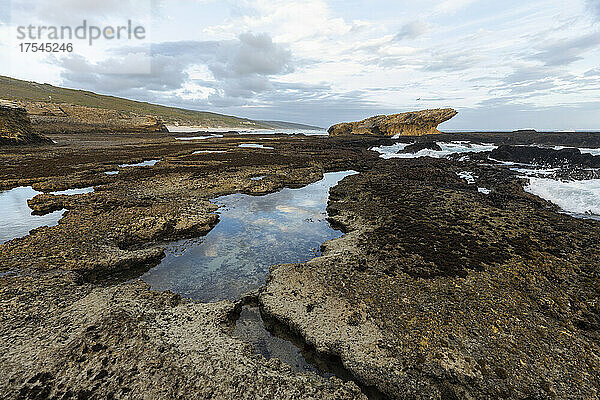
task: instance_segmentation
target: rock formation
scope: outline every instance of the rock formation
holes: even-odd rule
[[[169,132],[161,120],[155,116],[147,115],[143,116],[132,113],[127,113],[116,110],[88,107],[69,104],[61,104],[42,102],[25,102],[21,105],[25,107],[35,130],[41,133],[79,133],[102,132],[125,133],[152,133]]]
[[[417,136],[440,133],[437,129],[438,125],[452,118],[459,113],[453,109],[433,109],[420,111],[389,115],[384,115],[372,117],[359,122],[343,123],[331,126],[328,131],[330,136],[363,135],[377,135],[392,136],[396,135],[411,136]]]
[[[591,154],[582,154],[578,148],[565,148],[558,150],[551,148],[543,148],[535,146],[520,146],[502,145],[490,153],[489,157],[495,160],[554,167],[562,167],[567,166],[587,168],[600,168],[600,156],[595,156]]]
[[[8,144],[10,145],[49,142],[50,140],[39,135],[33,132],[31,122],[25,109],[14,103],[0,100],[0,145]]]

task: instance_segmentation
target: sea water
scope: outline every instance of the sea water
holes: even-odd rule
[[[41,193],[29,187],[18,187],[7,191],[0,192],[0,245],[13,239],[25,236],[33,229],[45,226],[55,226],[63,215],[65,210],[56,211],[42,216],[31,215],[32,211],[28,206],[26,201]]]

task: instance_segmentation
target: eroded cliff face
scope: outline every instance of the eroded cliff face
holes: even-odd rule
[[[161,120],[155,116],[147,115],[143,116],[130,113],[126,113],[116,110],[88,107],[69,104],[61,104],[42,102],[24,102],[20,104],[27,110],[35,131],[43,133],[77,133],[104,132],[127,133],[132,132],[152,133],[169,132]]]
[[[37,134],[33,131],[31,122],[25,109],[14,103],[0,100],[0,145],[11,145],[50,142],[48,139]]]
[[[377,135],[392,136],[396,135],[411,136],[417,136],[440,133],[437,129],[438,125],[449,120],[459,113],[453,109],[434,109],[390,115],[375,116],[358,122],[342,123],[330,127],[328,132],[330,136],[362,135]]]

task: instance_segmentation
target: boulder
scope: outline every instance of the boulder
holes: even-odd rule
[[[393,136],[397,135],[408,136],[417,136],[440,133],[437,129],[438,125],[449,120],[458,114],[454,109],[433,109],[420,111],[389,115],[384,115],[372,117],[358,122],[343,123],[331,126],[328,131],[330,136],[365,135],[374,135]]]
[[[33,131],[31,122],[27,114],[26,109],[14,103],[2,100],[0,100],[0,145],[9,145],[26,144],[51,142],[50,139],[44,137],[38,134]]]

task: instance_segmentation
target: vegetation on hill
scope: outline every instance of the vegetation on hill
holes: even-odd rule
[[[0,75],[0,99],[25,102],[40,102],[65,103],[82,106],[115,110],[120,112],[141,115],[151,115],[158,116],[167,124],[175,124],[208,127],[255,128],[268,129],[283,128],[282,123],[273,124],[209,112],[196,111],[147,103],[111,96],[98,94],[88,91],[63,88],[52,85],[20,80]],[[303,129],[297,124],[292,124],[294,128]]]

